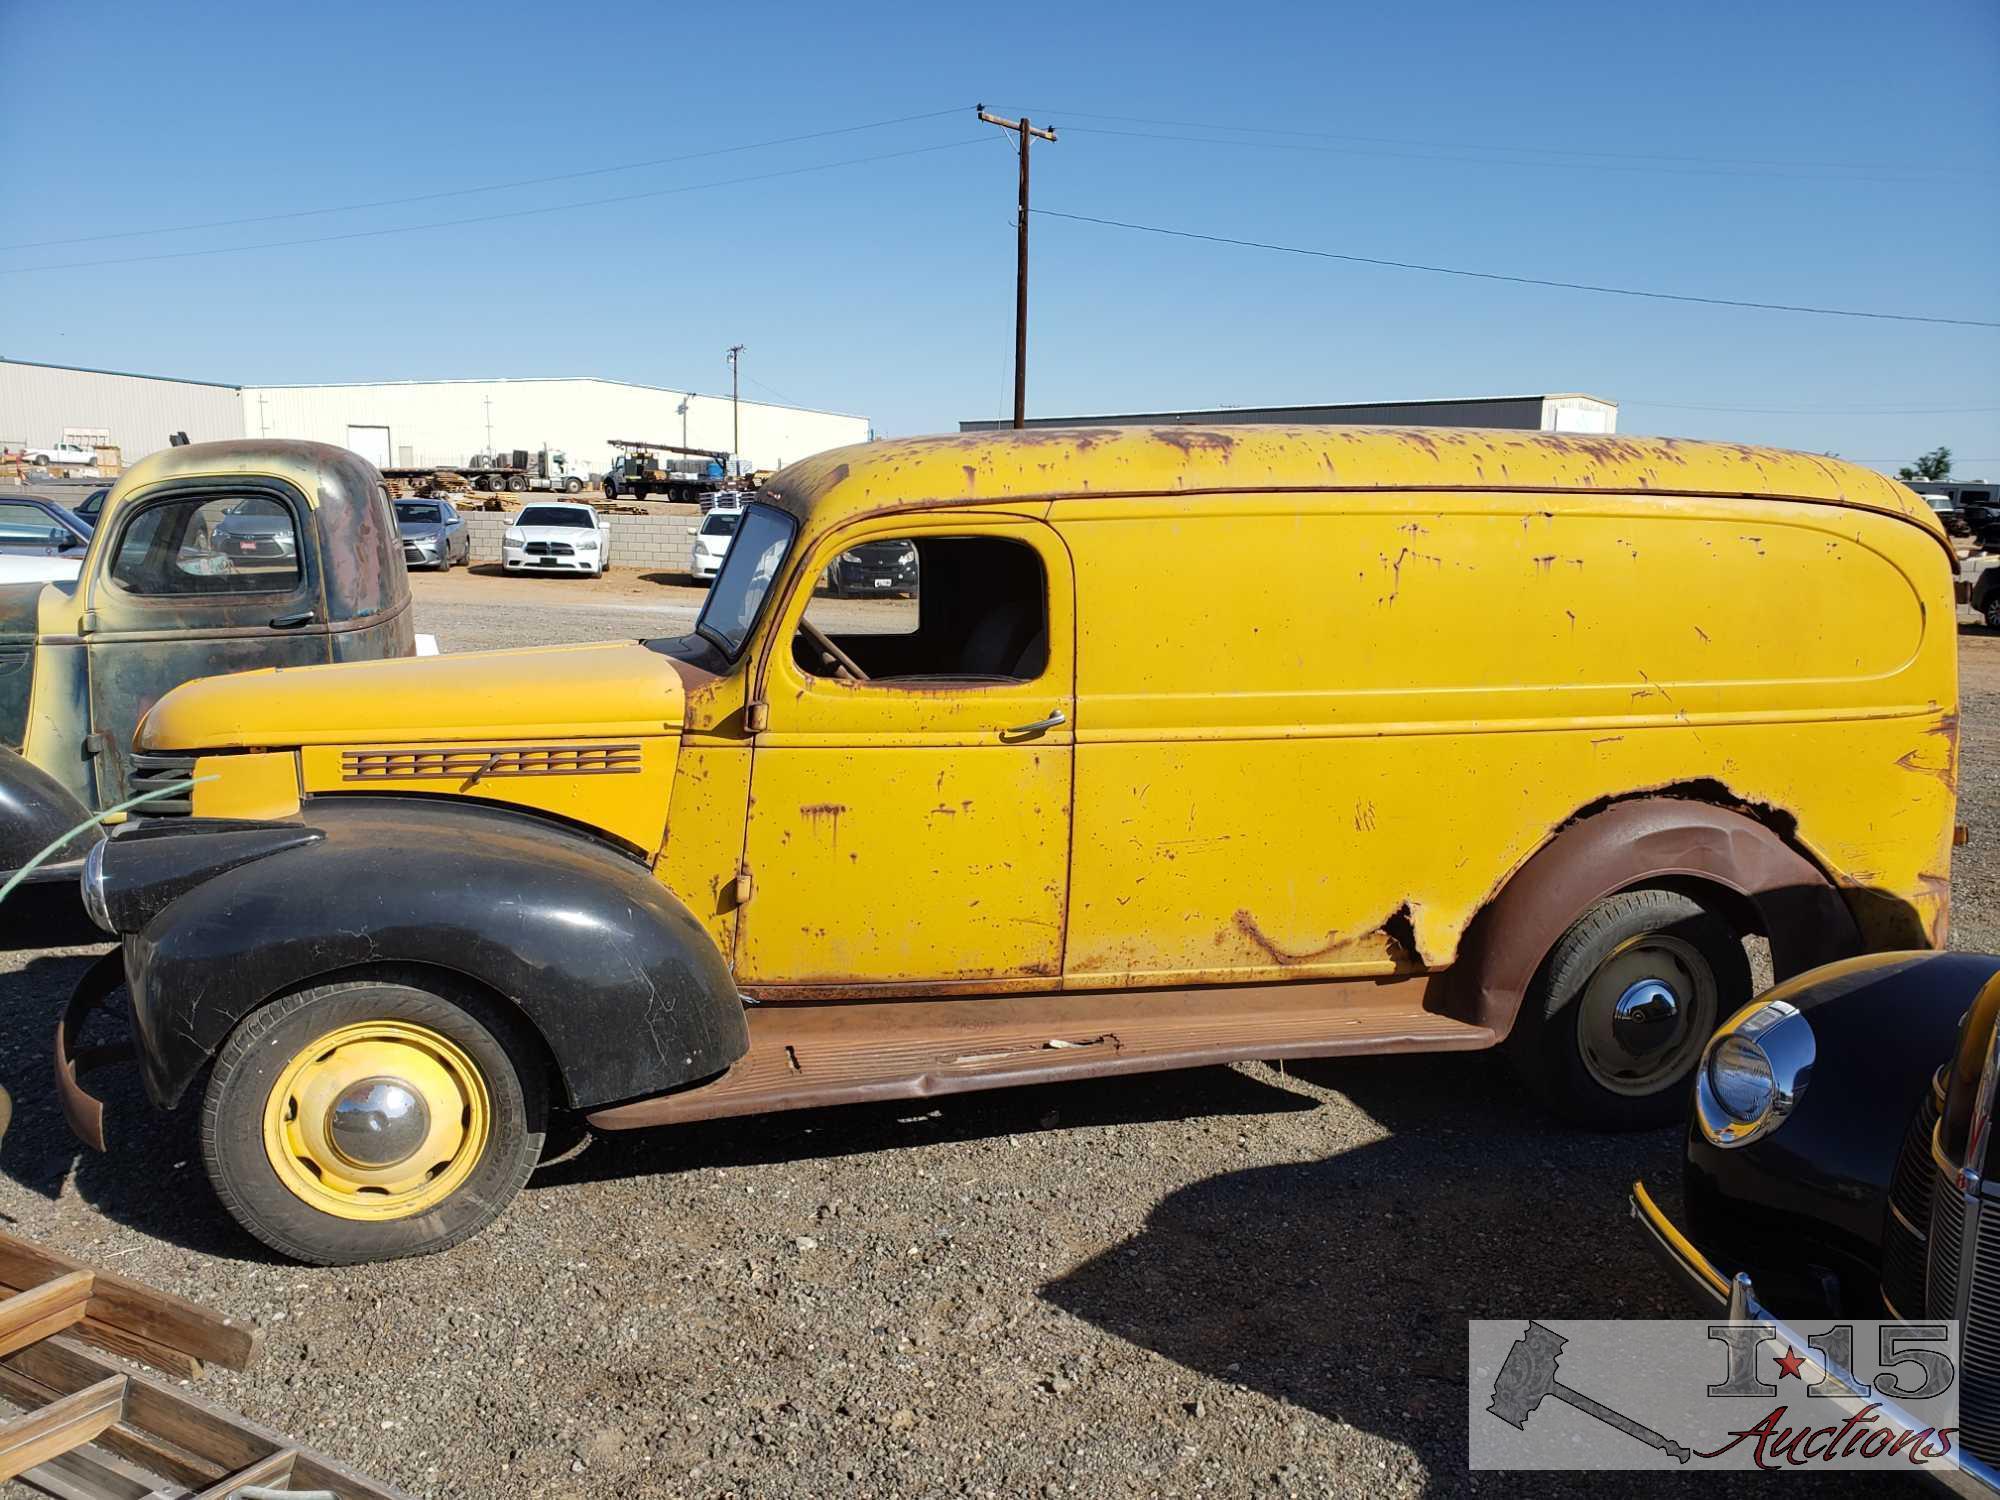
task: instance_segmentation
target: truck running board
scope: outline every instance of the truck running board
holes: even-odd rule
[[[1383,982],[1326,982],[1134,992],[1004,996],[927,1001],[861,1001],[765,1004],[749,1009],[750,1051],[726,1073],[704,1085],[595,1111],[587,1117],[594,1128],[611,1130],[861,1101],[915,1099],[1019,1085],[1257,1060],[1367,1053],[1479,1049],[1495,1044],[1494,1031],[1423,1009],[1427,978]]]

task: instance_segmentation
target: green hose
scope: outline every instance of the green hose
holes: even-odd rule
[[[54,856],[79,834],[94,825],[140,804],[186,791],[201,782],[217,779],[214,773],[147,791],[93,815],[70,829],[42,849],[0,886],[0,902],[4,902],[7,897],[31,873]]]

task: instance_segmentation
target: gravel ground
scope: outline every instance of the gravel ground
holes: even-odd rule
[[[1677,1180],[1676,1133],[1600,1138],[1560,1129],[1523,1100],[1494,1058],[1472,1055],[1242,1067],[951,1099],[936,1107],[860,1106],[608,1138],[541,1170],[498,1225],[447,1256],[332,1272],[276,1263],[214,1207],[184,1116],[144,1122],[136,1081],[107,1074],[113,1116],[143,1121],[117,1155],[74,1150],[45,1079],[48,1034],[83,957],[58,953],[0,960],[10,1011],[0,1062],[19,1109],[0,1156],[0,1224],[264,1325],[267,1353],[250,1373],[210,1372],[204,1393],[424,1496],[1535,1495],[1599,1490],[1588,1476],[1466,1474],[1466,1317],[1675,1316],[1687,1311],[1636,1239],[1624,1209],[1631,1179]],[[2000,945],[1992,853],[2000,825],[2000,638],[1965,630],[1963,817],[1975,834],[1955,865],[1955,946]],[[420,579],[420,623],[450,649],[674,631],[604,593],[526,611],[430,594]],[[1863,1494],[1860,1478],[1792,1476],[1776,1483],[1715,1476],[1703,1494]]]

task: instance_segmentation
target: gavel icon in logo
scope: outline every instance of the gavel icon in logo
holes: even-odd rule
[[[1555,1378],[1562,1348],[1569,1340],[1550,1329],[1531,1321],[1524,1336],[1513,1344],[1495,1380],[1489,1412],[1521,1431],[1544,1398],[1550,1396],[1686,1464],[1692,1450],[1563,1385]]]

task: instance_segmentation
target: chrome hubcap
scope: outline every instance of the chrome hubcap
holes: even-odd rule
[[[1646,1056],[1670,1044],[1674,1038],[1681,1007],[1678,998],[1669,986],[1656,979],[1646,979],[1630,985],[1613,1006],[1612,1031],[1614,1039],[1632,1056]]]
[[[1576,1008],[1579,1050],[1587,1071],[1596,1082],[1613,1093],[1634,1097],[1651,1096],[1681,1081],[1718,1024],[1719,990],[1713,971],[1701,952],[1687,941],[1666,933],[1647,933],[1631,939],[1612,953],[1593,974]]]
[[[430,1133],[430,1112],[421,1093],[403,1080],[390,1077],[373,1077],[356,1082],[337,1095],[326,1116],[326,1137],[340,1155],[355,1166],[374,1168],[387,1167],[405,1160],[418,1150]]]

